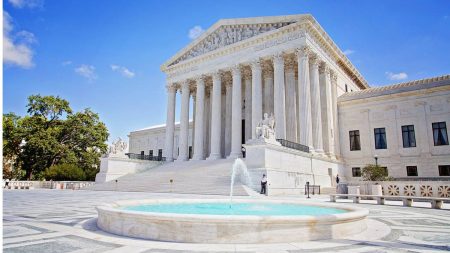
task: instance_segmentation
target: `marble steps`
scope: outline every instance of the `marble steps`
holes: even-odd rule
[[[231,169],[233,160],[222,159],[214,161],[200,161],[178,162],[164,164],[141,173],[126,175],[117,179],[119,182],[112,181],[100,184],[97,184],[90,188],[91,190],[116,191],[162,192],[201,194],[228,195],[230,190],[231,177]],[[233,190],[236,195],[244,196],[248,195],[244,188],[237,182]],[[172,178],[173,184],[169,183]]]

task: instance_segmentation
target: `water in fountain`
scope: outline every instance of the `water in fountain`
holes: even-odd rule
[[[239,175],[239,178],[241,182],[242,183],[253,189],[253,186],[251,178],[246,165],[242,159],[238,158],[237,158],[234,163],[232,169],[231,179],[230,192],[230,208],[231,206],[233,194],[233,189],[236,176]]]

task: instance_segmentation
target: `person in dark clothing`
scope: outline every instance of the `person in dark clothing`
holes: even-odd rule
[[[338,185],[340,181],[339,175],[337,173],[336,178],[336,184]]]
[[[263,174],[263,177],[261,181],[261,190],[260,194],[266,194],[266,192],[267,178],[265,174]]]

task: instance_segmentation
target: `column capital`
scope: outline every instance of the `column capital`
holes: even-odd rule
[[[325,62],[321,62],[321,64],[319,66],[319,73],[322,74],[330,75],[331,71],[330,67]]]
[[[281,52],[277,52],[279,53],[275,53],[272,57],[274,66],[275,65],[280,65],[284,64],[284,54]]]
[[[212,77],[214,83],[215,79],[217,81],[219,80],[220,82],[221,78],[221,73],[218,69],[217,71],[211,72],[210,74]]]
[[[199,76],[196,76],[192,79],[196,82],[197,86],[199,82],[200,82],[204,83],[205,75],[197,75]]]
[[[336,75],[335,71],[330,71],[331,79],[332,82],[335,83],[337,82],[337,73]]]
[[[305,57],[308,58],[309,56],[312,52],[311,48],[308,46],[303,46],[301,47],[296,49],[295,52],[298,58],[299,57],[303,57],[301,58]]]
[[[231,72],[233,77],[238,76],[242,75],[241,74],[241,66],[238,64],[235,65],[231,67]]]
[[[250,64],[252,71],[257,70],[261,70],[261,63],[259,58],[257,59],[255,59],[250,62]]]
[[[173,83],[169,83],[171,84],[166,84],[166,86],[167,92],[171,92],[175,93],[177,90],[177,86]]]
[[[309,57],[309,63],[313,66],[311,67],[318,68],[321,62],[321,61],[320,57],[316,54],[315,53],[311,53]]]

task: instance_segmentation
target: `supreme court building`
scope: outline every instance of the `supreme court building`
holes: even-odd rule
[[[167,124],[134,131],[129,134],[130,153],[165,156],[167,161],[211,160],[242,157],[244,146],[247,152],[246,163],[254,167],[277,168],[273,171],[298,172],[305,162],[310,170],[317,170],[317,174],[333,177],[338,173],[349,180],[360,178],[360,169],[375,160],[386,167],[390,176],[399,178],[418,177],[450,177],[450,150],[447,129],[450,123],[450,76],[443,76],[386,86],[371,88],[365,79],[311,15],[293,15],[289,16],[265,17],[220,20],[161,66],[161,70],[167,75]],[[260,145],[255,149],[250,143],[255,137],[255,129],[262,119],[264,112],[274,116],[276,138],[282,146]],[[180,122],[175,123],[175,113],[177,105],[180,109]],[[180,97],[180,104],[176,103],[177,93]],[[264,158],[263,162],[253,162]]]

